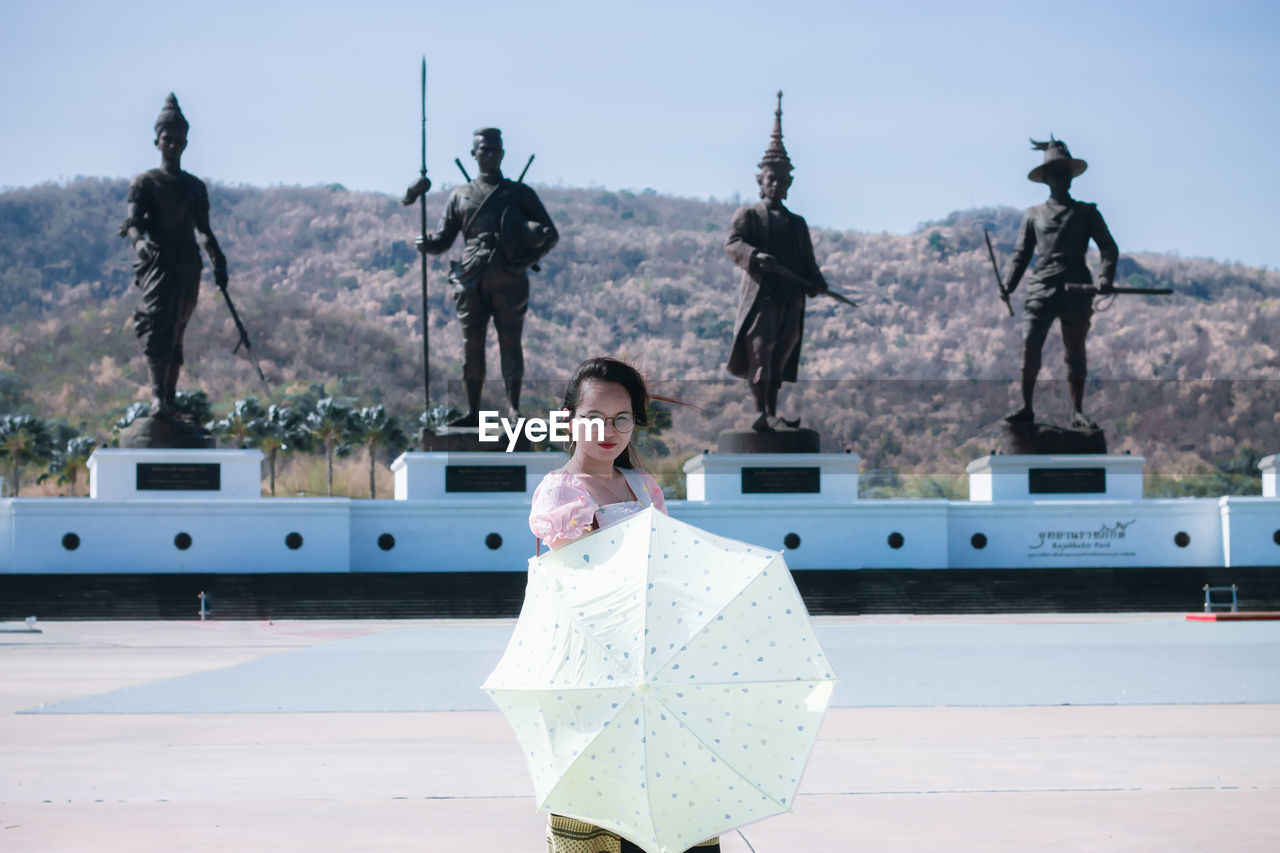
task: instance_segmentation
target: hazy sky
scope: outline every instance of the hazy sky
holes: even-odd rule
[[[152,125],[166,93],[174,90],[193,127],[185,168],[214,181],[257,185],[341,183],[351,188],[400,194],[419,168],[419,62],[428,57],[428,166],[437,182],[456,182],[455,155],[469,164],[470,131],[485,124],[503,128],[511,175],[535,152],[530,183],[656,190],[681,196],[753,199],[755,167],[766,145],[777,88],[784,94],[784,135],[797,172],[789,204],[816,226],[901,233],[956,209],[991,204],[1030,206],[1046,194],[1024,176],[1041,158],[1026,141],[1054,133],[1091,164],[1073,194],[1099,204],[1122,251],[1152,250],[1280,267],[1280,96],[1280,2],[1042,2],[627,2],[400,2],[332,0],[183,3],[1,0],[0,14],[0,187],[14,187],[81,176],[127,176],[157,164]]]

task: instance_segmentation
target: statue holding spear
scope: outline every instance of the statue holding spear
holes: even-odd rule
[[[451,192],[435,233],[424,232],[415,244],[423,254],[440,254],[450,249],[460,233],[465,241],[461,259],[451,263],[449,276],[456,312],[462,325],[464,341],[463,376],[468,410],[449,425],[459,427],[477,427],[485,373],[485,341],[491,320],[497,334],[508,417],[518,413],[523,373],[522,329],[529,302],[529,269],[538,270],[537,262],[557,244],[558,233],[538,195],[522,181],[505,178],[500,170],[504,154],[501,131],[491,126],[475,130],[472,151],[478,170],[476,177]],[[427,184],[425,174],[410,192]]]
[[[400,203],[405,206],[411,206],[416,200],[420,207],[420,240],[425,240],[427,235],[426,195],[432,184],[427,176],[426,141],[426,130],[427,126],[426,105],[427,63],[424,55],[421,66],[421,158],[420,177],[406,192]],[[429,327],[428,304],[428,259],[424,256],[422,260],[421,282],[423,340],[423,368],[424,412],[430,413],[431,408],[429,382]]]

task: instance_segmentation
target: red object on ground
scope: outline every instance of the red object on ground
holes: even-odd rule
[[[1239,612],[1220,612],[1188,613],[1185,618],[1189,621],[1213,622],[1228,621],[1257,621],[1280,620],[1280,611],[1258,611],[1252,612],[1243,611]]]

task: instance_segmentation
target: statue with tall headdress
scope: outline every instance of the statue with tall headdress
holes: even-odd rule
[[[1072,409],[1071,427],[1080,430],[1097,430],[1082,408],[1087,369],[1085,341],[1092,321],[1094,292],[1105,294],[1111,291],[1118,260],[1118,249],[1096,205],[1075,200],[1068,194],[1072,181],[1087,169],[1086,161],[1073,158],[1065,143],[1050,136],[1047,142],[1031,140],[1033,149],[1044,152],[1043,162],[1028,173],[1028,180],[1049,185],[1050,197],[1045,203],[1029,209],[1023,220],[1003,290],[1006,295],[1016,289],[1035,254],[1037,261],[1027,281],[1027,293],[1022,323],[1024,341],[1022,353],[1021,390],[1023,406],[1004,419],[1012,424],[1032,424],[1035,420],[1032,405],[1034,391],[1041,364],[1042,347],[1055,319],[1059,322],[1064,347]],[[1102,259],[1096,288],[1086,288],[1093,280],[1085,258],[1090,240],[1097,244]]]
[[[135,282],[142,292],[143,305],[134,315],[136,335],[141,339],[150,374],[152,392],[151,419],[174,419],[176,387],[185,357],[182,339],[197,302],[202,263],[197,236],[212,264],[215,283],[222,289],[227,285],[227,262],[210,227],[208,190],[203,182],[181,168],[181,156],[186,147],[189,125],[173,93],[169,94],[155,123],[155,146],[161,154],[161,166],[134,177],[129,188],[127,217],[120,228],[120,235],[129,240],[135,253]]]
[[[796,429],[800,419],[789,420],[778,415],[778,395],[782,382],[797,382],[806,298],[829,289],[817,264],[807,223],[783,204],[792,182],[793,165],[783,143],[781,123],[781,94],[779,90],[771,137],[757,173],[761,201],[736,210],[725,246],[726,252],[742,270],[734,338],[727,366],[729,373],[747,379],[758,415],[751,428],[758,433]]]

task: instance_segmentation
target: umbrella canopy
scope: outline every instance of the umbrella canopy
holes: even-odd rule
[[[502,659],[483,686],[512,725],[531,770],[539,807],[612,830],[652,853],[678,853],[706,838],[789,809],[836,681],[781,554],[707,533],[650,509],[532,561],[522,612]]]

